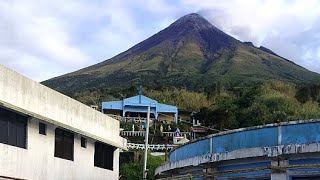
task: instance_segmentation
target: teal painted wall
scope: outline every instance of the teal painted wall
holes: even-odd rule
[[[205,155],[209,153],[221,153],[241,149],[257,147],[266,147],[279,145],[296,144],[303,144],[307,143],[320,142],[320,122],[308,122],[310,123],[291,124],[283,125],[279,127],[277,126],[267,127],[241,131],[228,134],[214,136],[212,137],[200,140],[194,142],[180,147],[172,151],[169,156],[170,161],[180,160],[202,155]],[[210,138],[212,138],[212,146],[210,149]],[[282,144],[278,144],[279,138],[279,136]],[[281,131],[281,136],[278,135]]]

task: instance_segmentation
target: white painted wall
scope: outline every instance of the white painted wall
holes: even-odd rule
[[[17,178],[35,180],[41,180],[48,179],[46,180],[65,179],[105,179],[109,180],[118,179],[119,173],[119,149],[115,150],[114,155],[114,166],[113,171],[97,167],[94,166],[94,144],[95,140],[87,137],[87,148],[81,148],[80,139],[81,135],[75,133],[74,146],[74,161],[65,160],[60,158],[54,157],[55,129],[57,126],[47,123],[47,134],[43,135],[39,134],[39,121],[34,118],[30,118],[27,127],[27,149],[20,148],[0,143],[0,176],[12,177]]]
[[[71,130],[108,144],[121,148],[126,149],[126,140],[119,135],[120,122],[71,98],[27,78],[16,72],[4,67],[5,66],[0,65],[0,105],[42,120]]]

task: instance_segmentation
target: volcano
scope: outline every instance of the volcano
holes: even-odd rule
[[[314,84],[320,82],[320,75],[310,71],[284,58],[265,47],[255,47],[252,43],[242,42],[232,37],[220,30],[198,14],[193,13],[183,16],[169,26],[145,40],[132,47],[126,51],[92,66],[42,82],[45,85],[64,93],[70,93],[93,88],[126,88],[141,82],[144,86],[155,87],[171,87],[184,88],[195,90],[210,89],[219,87],[247,87],[258,83],[262,83],[269,80],[277,80],[299,84]]]

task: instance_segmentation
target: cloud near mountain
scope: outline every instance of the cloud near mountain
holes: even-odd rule
[[[274,79],[299,84],[308,84],[319,83],[320,75],[316,73],[311,72],[289,60],[283,58],[267,48],[263,47],[256,47],[251,43],[244,43],[228,35],[210,23],[200,15],[193,13],[182,17],[166,28],[136,45],[112,58],[72,73],[51,79],[42,83],[48,86],[63,92],[74,92],[92,88],[120,88],[129,87],[140,82],[146,86],[157,87],[166,86],[183,87],[194,90],[207,89],[219,87],[244,87]]]

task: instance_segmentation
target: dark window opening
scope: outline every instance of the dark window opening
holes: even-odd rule
[[[96,142],[95,145],[94,162],[94,166],[106,169],[113,170],[113,158],[115,147],[105,144],[98,142]]]
[[[73,158],[74,152],[74,134],[72,133],[59,128],[56,128],[55,133],[55,147],[54,156],[57,157],[73,161],[74,157]]]
[[[125,115],[125,117],[136,117],[147,118],[147,113],[142,113],[138,112],[140,113],[136,112],[126,112]],[[150,114],[150,118],[155,118],[155,114],[151,113]]]
[[[81,138],[81,147],[86,148],[86,138],[82,137]]]
[[[0,108],[0,143],[2,143],[18,147],[25,148],[26,148],[26,130],[28,119],[28,117],[19,114],[2,108]]]
[[[46,124],[39,122],[39,134],[46,135]]]

